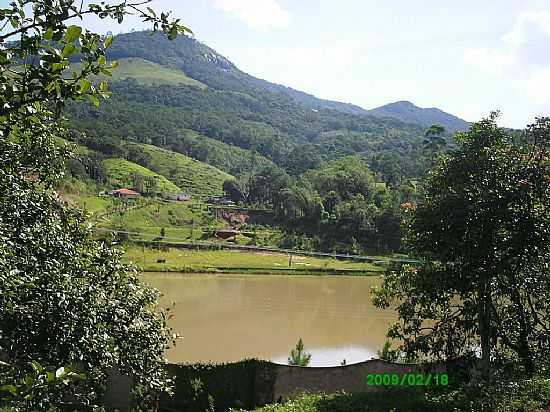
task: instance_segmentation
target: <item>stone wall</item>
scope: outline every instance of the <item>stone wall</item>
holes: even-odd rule
[[[350,365],[333,367],[300,367],[276,364],[271,362],[252,360],[220,365],[168,365],[168,372],[176,379],[175,397],[162,397],[160,405],[164,410],[177,411],[204,411],[204,404],[210,394],[216,402],[216,410],[225,411],[232,407],[251,408],[288,399],[304,391],[332,393],[339,391],[352,392],[373,392],[379,390],[383,387],[367,386],[367,374],[402,374],[436,372],[441,373],[445,371],[444,365],[397,364],[376,359]],[[111,374],[111,384],[108,393],[108,410],[116,409],[122,412],[129,411],[129,379],[122,376]],[[203,393],[191,395],[190,381],[197,378],[202,381]],[[197,402],[194,406],[191,398],[196,397]]]
[[[256,392],[256,404],[261,405],[275,402],[280,399],[285,400],[303,391],[333,393],[338,391],[355,392],[367,392],[381,390],[376,386],[367,386],[367,374],[397,374],[401,376],[404,374],[417,373],[428,371],[429,367],[415,364],[402,364],[392,363],[377,359],[344,366],[330,367],[299,367],[275,364],[271,370],[275,377],[271,392],[265,391]],[[443,367],[433,367],[434,371],[442,372]],[[261,379],[261,374],[256,378]]]

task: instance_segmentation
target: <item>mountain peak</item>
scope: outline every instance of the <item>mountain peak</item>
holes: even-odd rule
[[[187,76],[213,89],[243,93],[253,96],[266,91],[284,96],[309,109],[320,110],[328,109],[355,115],[372,115],[376,117],[390,117],[406,122],[428,127],[432,124],[439,123],[446,127],[449,131],[465,130],[470,126],[464,120],[435,108],[426,109],[417,107],[411,101],[398,101],[369,111],[353,104],[321,99],[310,94],[252,76],[238,69],[231,61],[200,41],[190,37],[180,36],[173,41],[167,40],[164,36],[147,31],[139,31],[130,33],[119,34],[109,50],[109,57],[114,59],[129,58],[140,58],[174,69],[180,70]]]
[[[455,116],[445,112],[437,108],[421,108],[409,101],[398,101],[396,102],[387,104],[368,111],[369,114],[378,117],[392,117],[408,123],[415,123],[425,127],[429,127],[433,124],[442,124],[448,131],[453,132],[466,130],[470,127],[469,123]]]

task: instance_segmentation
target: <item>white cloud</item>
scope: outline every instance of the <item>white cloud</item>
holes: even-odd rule
[[[500,44],[496,47],[479,47],[467,49],[464,53],[464,61],[483,70],[492,75],[500,77],[504,81],[512,85],[520,97],[526,98],[536,105],[545,106],[550,103],[550,55],[548,47],[550,43],[550,11],[541,10],[539,11],[529,11],[519,14],[512,29],[502,36]]]
[[[513,53],[505,50],[485,48],[473,48],[465,50],[464,54],[464,60],[469,64],[490,72],[501,75],[503,72],[504,68],[510,65],[515,61],[515,57]]]
[[[287,27],[290,21],[290,14],[280,6],[277,0],[214,0],[214,7],[242,21],[252,29],[260,30],[279,29]]]
[[[546,103],[550,103],[550,67],[542,69],[538,69],[531,72],[525,81],[524,84],[523,94],[536,104],[543,105]]]
[[[514,48],[517,48],[527,44],[532,37],[533,31],[540,30],[548,36],[550,36],[550,12],[546,11],[528,11],[530,12],[525,12],[519,15],[512,30],[503,37],[504,41]]]
[[[354,79],[360,67],[368,66],[370,55],[366,46],[347,42],[331,42],[311,45],[300,44],[285,46],[260,47],[260,46],[231,50],[226,49],[226,53],[233,58],[241,69],[251,74],[264,73],[263,77],[270,81],[313,94],[321,98],[343,101],[353,100],[353,92],[357,92],[357,83]]]

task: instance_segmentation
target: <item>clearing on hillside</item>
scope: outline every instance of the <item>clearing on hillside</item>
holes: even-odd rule
[[[223,194],[223,181],[234,178],[233,176],[205,163],[193,159],[185,155],[169,151],[152,145],[132,143],[128,143],[129,146],[138,147],[140,151],[147,160],[149,167],[165,177],[175,184],[185,192],[197,197],[219,196]]]
[[[165,177],[154,172],[144,167],[121,158],[106,159],[102,162],[106,172],[108,184],[116,188],[125,187],[132,187],[141,192],[148,191],[155,193],[178,193],[182,190]],[[150,188],[148,181],[152,182]],[[139,177],[142,179],[135,179]]]

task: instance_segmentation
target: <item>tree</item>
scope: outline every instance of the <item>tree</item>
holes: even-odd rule
[[[248,200],[265,206],[272,205],[273,200],[275,197],[281,190],[290,186],[290,178],[283,170],[274,166],[272,167],[267,167],[259,172],[252,175],[248,181],[248,192],[249,190]]]
[[[376,292],[375,303],[383,308],[396,301],[400,320],[389,332],[389,337],[402,339],[404,350],[408,353],[443,359],[477,358],[476,348],[481,349],[481,369],[485,378],[489,378],[492,367],[502,362],[517,362],[527,374],[533,374],[548,358],[548,343],[550,339],[550,272],[548,266],[550,259],[550,119],[541,117],[520,136],[510,135],[496,125],[497,114],[493,113],[490,117],[472,125],[469,131],[458,136],[458,148],[446,157],[425,181],[425,199],[415,208],[411,208],[408,241],[412,254],[421,260],[420,264],[404,268],[385,277],[382,287]]]
[[[309,365],[311,358],[311,354],[304,351],[304,346],[301,337],[297,343],[295,348],[291,350],[290,355],[288,359],[288,364],[292,366],[300,366],[305,367]]]
[[[401,356],[399,350],[393,349],[392,350],[391,343],[387,340],[381,350],[377,351],[378,358],[389,362],[396,362],[400,360]]]
[[[444,134],[446,130],[443,126],[438,124],[434,124],[427,129],[425,133],[425,138],[423,142],[424,149],[431,154],[431,165],[433,166],[435,162],[435,158],[437,155],[447,143],[445,139],[442,135]]]
[[[66,101],[87,98],[95,105],[99,105],[99,99],[111,96],[106,82],[94,84],[88,79],[91,74],[107,73],[117,65],[107,63],[105,53],[114,38],[102,37],[71,23],[87,14],[122,22],[127,14],[135,14],[172,38],[190,31],[164,13],[158,17],[152,9],[141,11],[140,3],[124,2],[111,5],[105,3],[84,5],[80,1],[15,1],[0,11],[0,24],[4,29],[0,38],[6,47],[0,48],[0,217],[0,352],[14,374],[6,383],[2,374],[0,385],[26,378],[35,363],[51,367],[74,364],[88,379],[79,385],[78,410],[85,410],[102,398],[108,368],[115,368],[134,379],[136,407],[151,410],[158,391],[169,391],[170,382],[164,369],[164,350],[171,341],[163,312],[153,311],[158,293],[139,282],[136,270],[121,263],[120,254],[108,243],[95,241],[82,212],[63,207],[53,188],[63,172],[63,161],[69,154],[66,147],[60,147],[56,139],[69,136],[60,117]],[[49,397],[47,386],[34,394],[35,410],[59,410],[55,400]],[[77,67],[71,64],[75,59],[81,61]]]
[[[233,179],[230,179],[223,182],[223,189],[226,196],[231,200],[238,203],[244,201],[246,198],[246,190],[241,183]]]

